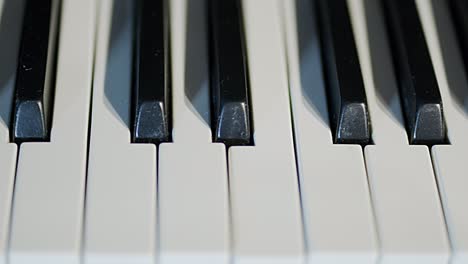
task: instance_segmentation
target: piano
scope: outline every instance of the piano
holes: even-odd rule
[[[0,264],[299,264],[381,263],[386,264],[468,264],[468,99],[468,1],[462,0],[69,0],[0,0]]]

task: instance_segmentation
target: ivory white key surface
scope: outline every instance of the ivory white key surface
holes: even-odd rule
[[[466,162],[463,158],[467,148],[462,146],[441,146],[432,147],[433,161],[436,175],[437,175],[438,184],[442,201],[452,249],[452,264],[461,264],[468,263],[468,214],[466,209],[467,203],[466,185],[468,187],[468,181],[466,173]]]
[[[468,128],[468,109],[466,104],[468,97],[468,85],[463,69],[460,50],[457,46],[456,38],[452,21],[446,3],[438,1],[419,1],[418,4],[432,60],[434,64],[436,76],[438,80],[444,108],[444,115],[446,120],[448,137],[451,145],[441,145],[432,147],[433,161],[436,174],[452,248],[452,264],[468,263],[468,213],[467,209],[468,195],[466,188],[468,184],[466,156],[468,147],[468,139],[466,135]]]
[[[446,232],[444,220],[430,158],[427,148],[423,146],[415,146],[411,148],[397,147],[393,148],[389,147],[383,149],[378,146],[368,146],[365,150],[367,168],[378,227],[381,245],[382,263],[448,263],[449,255],[449,244]]]
[[[6,263],[6,258],[8,246],[8,241],[9,229],[12,195],[14,183],[14,177],[16,161],[16,146],[12,144],[7,144],[2,142],[1,146],[0,157],[1,161],[0,166],[1,166],[0,177],[0,264]]]
[[[0,175],[0,264],[6,263],[6,258],[8,247],[8,240],[9,230],[10,216],[12,197],[14,182],[14,178],[16,162],[16,145],[3,142],[0,145],[0,160],[1,158],[0,167],[1,168]]]
[[[87,183],[84,246],[84,263],[155,263],[156,242],[156,147],[151,144],[131,144],[129,123],[132,52],[132,1],[120,0],[103,0],[98,2],[100,6],[93,93],[90,147]]]
[[[318,35],[314,8],[311,1],[305,0],[284,1],[285,19],[285,38],[287,42],[287,50],[291,98],[299,173],[301,182],[301,193],[307,238],[307,248],[308,258],[311,263],[375,263],[378,251],[377,239],[370,199],[362,148],[357,145],[343,145],[333,144],[329,124],[321,62],[320,43]]]
[[[251,1],[242,1],[246,30],[246,45],[248,60],[255,146],[234,146],[229,149],[228,158],[232,215],[233,239],[234,263],[302,263],[304,259],[304,243],[298,182],[296,170],[290,116],[285,49],[281,32],[281,10],[282,6],[280,1],[265,0]]]
[[[87,137],[94,48],[95,22],[95,5],[93,0],[78,1],[66,0],[62,3],[61,35],[60,35],[54,110],[50,142],[38,143],[23,143],[20,147],[16,179],[10,243],[10,263],[79,263],[82,228],[86,166]]]
[[[159,257],[160,263],[229,263],[229,216],[226,153],[224,144],[212,143],[210,123],[209,84],[206,32],[206,1],[174,0],[170,2],[171,53],[172,75],[173,143],[161,143],[159,151],[158,199],[159,203]]]
[[[0,37],[3,41],[0,41],[0,57],[3,61],[0,65],[0,264],[6,263],[6,259],[8,244],[10,217],[13,189],[15,175],[17,152],[17,148],[16,144],[10,143],[9,129],[16,72],[18,50],[21,30],[23,7],[23,1],[8,1],[0,0]]]
[[[380,246],[380,259],[382,263],[448,263],[450,248],[436,182],[428,148],[424,146],[408,145],[408,140],[406,135],[398,98],[398,90],[392,67],[382,14],[378,1],[348,1],[350,8],[367,95],[373,131],[372,136],[375,145],[365,146],[365,156],[371,194],[378,230]]]

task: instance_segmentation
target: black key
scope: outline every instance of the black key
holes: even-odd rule
[[[387,27],[393,55],[393,60],[398,82],[402,104],[405,115],[407,131],[409,135],[409,140],[411,144],[424,144],[431,145],[445,142],[445,126],[443,116],[443,110],[441,97],[422,27],[414,0],[383,0],[383,7],[385,14]]]
[[[155,143],[166,142],[170,140],[169,90],[170,80],[168,28],[168,23],[165,8],[164,0],[139,0],[137,3],[137,14],[134,61],[135,59],[134,78],[134,107],[133,142],[144,143]]]
[[[243,27],[240,4],[239,0],[211,0],[209,4],[210,48],[211,93],[212,99],[212,124],[214,141],[218,142],[222,142],[228,145],[246,145],[251,144],[251,125],[249,109],[248,82],[247,67]]]
[[[455,26],[456,31],[460,46],[460,48],[465,66],[465,70],[468,76],[468,0],[451,0],[447,2],[449,2],[451,7],[452,15]]]
[[[14,105],[11,128],[13,141],[18,143],[28,141],[47,141],[49,138],[53,88],[55,80],[57,30],[59,6],[58,2],[53,0],[27,0],[25,6],[23,24],[19,53],[14,98]]]
[[[360,144],[364,145],[370,143],[370,124],[365,90],[359,61],[347,6],[346,0],[318,0],[316,9],[319,20],[319,24],[321,39],[322,53],[327,89],[331,128],[334,130],[334,139],[335,143],[355,144]]]

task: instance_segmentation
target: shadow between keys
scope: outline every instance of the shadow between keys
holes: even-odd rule
[[[210,96],[209,67],[208,41],[207,6],[207,1],[202,0],[198,1],[187,1],[186,39],[185,62],[185,96],[194,113],[210,128]]]
[[[6,128],[10,126],[11,111],[13,106],[13,94],[15,83],[15,79],[17,67],[17,61],[19,49],[20,37],[22,26],[22,21],[24,5],[24,0],[5,0],[3,3],[3,10],[1,15],[0,28],[0,56],[1,60],[0,67],[0,97],[2,100],[0,103],[0,120]],[[12,103],[7,103],[7,101],[11,101]]]
[[[462,61],[462,57],[455,33],[453,20],[451,22],[451,16],[448,4],[448,1],[432,0],[431,3],[432,4],[437,32],[439,35],[440,45],[444,66],[445,73],[447,77],[448,87],[457,108],[468,114],[468,84],[466,75],[464,71],[464,66]]]
[[[135,8],[134,1],[120,0],[115,0],[114,2],[112,14],[110,39],[107,58],[104,89],[105,97],[110,105],[110,108],[114,110],[114,115],[130,129],[130,115],[131,97],[133,66],[133,46],[134,32]]]
[[[370,52],[372,72],[374,80],[376,97],[377,97],[379,103],[386,109],[385,113],[391,118],[398,122],[402,127],[406,127],[403,119],[397,82],[390,50],[389,40],[387,34],[385,23],[382,10],[379,1],[371,0],[364,0],[366,23],[369,38],[368,41]]]
[[[303,98],[307,103],[313,113],[318,116],[323,123],[329,126],[329,119],[326,92],[326,84],[324,78],[324,73],[322,70],[322,63],[320,42],[315,8],[313,1],[307,0],[298,0],[296,6],[297,30],[299,50],[300,75]]]

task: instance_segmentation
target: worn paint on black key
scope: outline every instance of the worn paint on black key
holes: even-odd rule
[[[324,66],[324,71],[330,115],[330,124],[333,134],[335,143],[356,144],[364,145],[370,143],[370,123],[367,103],[364,85],[355,42],[352,29],[346,0],[316,0],[317,6],[317,14],[321,41],[322,55]]]
[[[146,143],[155,143],[166,142],[170,140],[170,122],[169,91],[170,81],[168,19],[165,2],[164,0],[138,0],[136,8],[136,23],[134,63],[134,80],[133,95],[134,99],[133,110],[133,131],[132,136],[133,142]]]
[[[213,137],[215,142],[222,142],[228,145],[248,145],[252,143],[250,112],[248,91],[249,87],[247,66],[241,8],[239,0],[209,0],[210,63],[211,81],[212,113],[212,123]]]
[[[12,124],[11,129],[13,141],[18,143],[28,141],[48,141],[50,134],[50,113],[52,106],[52,92],[55,82],[56,48],[60,3],[55,0],[27,0],[25,5],[23,25],[18,60],[14,98],[14,108],[12,112]]]
[[[423,144],[430,145],[444,143],[446,139],[445,122],[444,124],[442,101],[437,81],[416,5],[415,0],[382,0],[389,37],[391,43],[393,62],[398,81],[401,99],[406,122],[408,136],[410,144]]]

